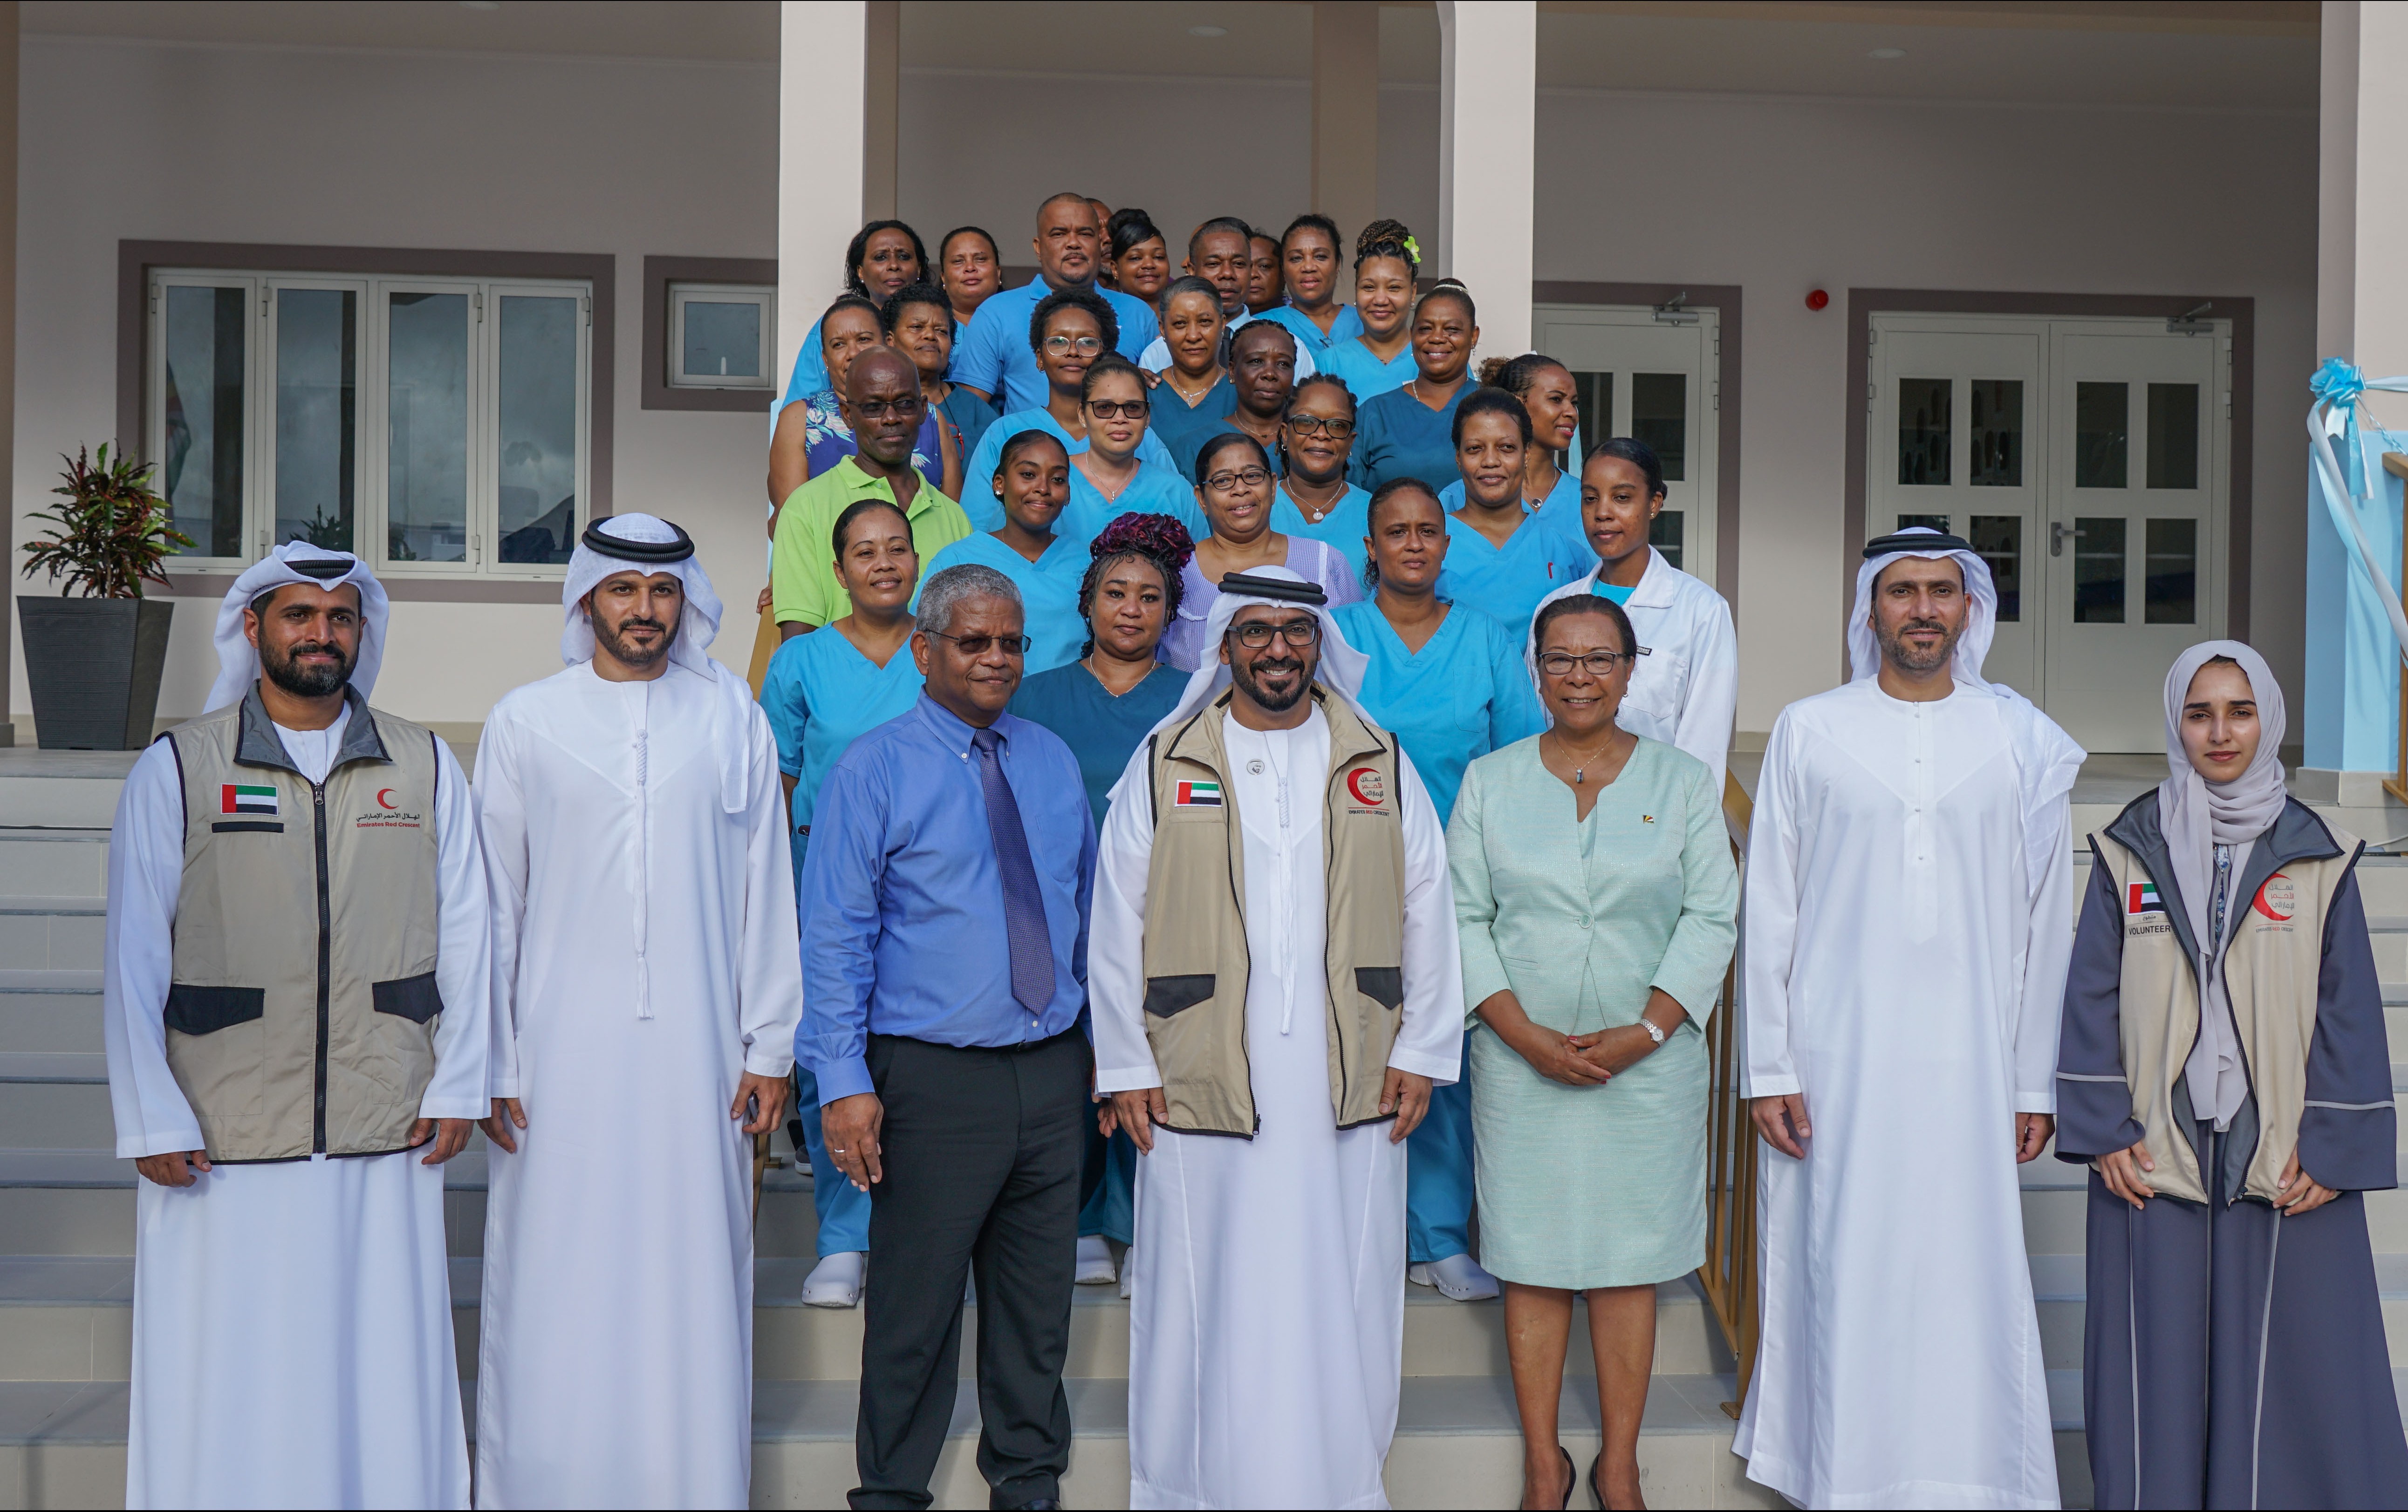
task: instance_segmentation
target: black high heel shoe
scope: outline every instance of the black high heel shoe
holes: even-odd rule
[[[1559,1453],[1562,1457],[1567,1476],[1567,1480],[1563,1498],[1560,1506],[1568,1511],[1574,1488],[1576,1484],[1576,1466],[1568,1451],[1559,1446]]]
[[[1602,1509],[1608,1505],[1598,1481],[1598,1472],[1602,1462],[1602,1450],[1593,1462],[1587,1478],[1589,1488],[1596,1498],[1598,1506]]]

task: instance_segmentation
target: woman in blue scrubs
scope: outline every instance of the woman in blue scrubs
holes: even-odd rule
[[[1087,559],[1083,543],[1066,540],[1053,532],[1068,503],[1069,464],[1066,447],[1049,431],[1030,428],[1010,435],[1002,445],[991,486],[1002,502],[1003,526],[990,533],[974,534],[939,550],[928,564],[929,577],[955,564],[977,563],[1001,572],[1020,591],[1024,607],[1024,633],[1032,640],[1025,659],[1025,676],[1064,665],[1077,657],[1085,630],[1076,612],[1078,588]]]
[[[1195,537],[1209,529],[1196,505],[1192,488],[1181,474],[1138,455],[1148,430],[1148,416],[1160,407],[1161,385],[1149,389],[1140,367],[1112,352],[1096,359],[1082,379],[1082,402],[1089,448],[1070,459],[1069,503],[1056,525],[1055,533],[1082,549],[1113,520],[1129,513],[1171,515]]]
[[[1125,208],[1113,213],[1105,223],[1106,264],[1111,276],[1111,287],[1154,307],[1170,278],[1171,269],[1165,238],[1143,209]]]
[[[1280,478],[1271,511],[1271,529],[1323,541],[1342,553],[1358,580],[1364,573],[1369,493],[1347,479],[1356,421],[1356,403],[1342,382],[1326,372],[1304,379],[1293,391],[1283,422],[1278,456]]]
[[[992,235],[979,226],[966,225],[948,232],[939,243],[939,264],[934,276],[946,292],[957,332],[966,329],[981,305],[1002,288],[1002,267],[998,247]]]
[[[974,529],[993,532],[1004,524],[1001,505],[988,482],[998,468],[1002,443],[1025,429],[1046,430],[1061,441],[1068,455],[1077,455],[1089,446],[1083,398],[1084,376],[1101,356],[1114,352],[1118,328],[1111,305],[1092,291],[1051,292],[1032,311],[1030,339],[1039,374],[1047,385],[1046,407],[1006,414],[990,428],[966,468],[959,502]],[[1160,439],[1148,431],[1139,439],[1137,455],[1166,469],[1176,467]]]
[[[1223,421],[1204,432],[1192,432],[1172,454],[1183,476],[1194,481],[1200,478],[1195,461],[1207,441],[1230,433],[1247,435],[1270,455],[1281,443],[1283,418],[1295,387],[1297,352],[1297,339],[1283,327],[1268,321],[1255,321],[1236,329],[1226,342],[1225,357],[1236,405]]]
[[[836,762],[857,736],[911,709],[923,682],[908,646],[920,565],[908,520],[890,500],[868,498],[848,506],[834,523],[831,541],[838,578],[851,596],[852,611],[821,629],[785,640],[771,658],[759,698],[775,736],[791,816],[790,845],[796,877],[803,874],[816,794]],[[849,1307],[859,1303],[869,1216],[869,1197],[842,1177],[826,1153],[818,1118],[796,1115],[788,1130],[813,1167],[818,1262],[802,1289],[806,1305]],[[812,1072],[797,1063],[796,1110],[818,1107],[817,1090]]]
[[[1523,497],[1527,507],[1567,535],[1580,533],[1582,483],[1578,465],[1566,466],[1577,443],[1579,421],[1577,389],[1568,369],[1553,358],[1533,351],[1508,361],[1492,359],[1481,365],[1482,383],[1512,394],[1520,400],[1532,423],[1533,441],[1524,457]],[[1440,492],[1441,505],[1451,512],[1463,506],[1465,492],[1460,480]]]
[[[1463,504],[1448,515],[1449,558],[1439,590],[1442,596],[1482,610],[1508,626],[1526,626],[1540,600],[1596,569],[1598,557],[1584,536],[1567,533],[1551,518],[1530,512],[1523,498],[1524,462],[1534,433],[1522,402],[1501,389],[1481,388],[1460,401],[1454,422],[1455,449],[1463,481]],[[1567,525],[1580,521],[1577,510],[1562,519]]]
[[[1472,384],[1467,368],[1479,335],[1472,298],[1460,283],[1443,281],[1417,302],[1412,322],[1412,348],[1416,373],[1404,386],[1363,401],[1354,458],[1354,480],[1375,493],[1385,483],[1406,477],[1418,478],[1437,492],[1458,477],[1452,435],[1456,407]]]
[[[1326,216],[1308,213],[1292,221],[1280,241],[1287,303],[1264,311],[1262,316],[1284,325],[1297,339],[1301,351],[1312,355],[1317,366],[1333,344],[1362,335],[1364,324],[1354,307],[1336,301],[1342,265],[1340,235],[1335,222]]]
[[[1449,817],[1466,769],[1473,759],[1541,732],[1545,725],[1514,632],[1476,609],[1443,600],[1436,591],[1451,546],[1447,518],[1428,487],[1410,478],[1387,485],[1372,500],[1369,511],[1375,597],[1331,611],[1348,643],[1369,659],[1360,698],[1375,721],[1395,734],[1443,820]],[[1469,1254],[1469,1226],[1474,1196],[1469,1074],[1433,1090],[1428,1115],[1408,1138],[1408,1278],[1461,1302],[1497,1296],[1498,1285]]]
[[[885,220],[868,221],[850,243],[846,253],[844,292],[881,306],[903,289],[933,276],[925,250],[915,231],[900,221]],[[821,323],[815,322],[799,348],[790,381],[772,416],[785,407],[838,385],[840,378],[833,378],[823,352]]]
[[[1205,278],[1189,274],[1167,285],[1158,307],[1162,339],[1171,355],[1171,365],[1160,372],[1160,382],[1153,387],[1152,429],[1176,458],[1187,445],[1220,427],[1235,407],[1236,395],[1224,364],[1226,323],[1216,287]]]
[[[1413,238],[1400,222],[1383,219],[1366,227],[1356,241],[1354,310],[1361,329],[1349,337],[1333,338],[1326,354],[1316,354],[1316,368],[1341,377],[1360,405],[1401,386],[1415,376],[1410,332],[1420,258]]]
[[[1164,626],[1177,611],[1182,568],[1192,550],[1184,524],[1166,515],[1124,514],[1096,536],[1077,605],[1089,636],[1078,661],[1024,679],[1010,706],[1011,712],[1054,731],[1076,755],[1097,829],[1104,823],[1110,792],[1150,731],[1175,707],[1187,683],[1185,676],[1155,659]],[[1133,1239],[1132,1189],[1137,1151],[1125,1131],[1105,1139],[1090,1113],[1076,1277],[1079,1283],[1109,1284],[1117,1273],[1107,1237],[1126,1247]]]
[[[953,445],[967,460],[996,417],[994,408],[967,389],[951,383],[945,378],[957,332],[945,292],[935,284],[912,284],[890,298],[882,307],[881,319],[887,344],[910,357],[920,375],[924,395],[931,410],[953,427]]]

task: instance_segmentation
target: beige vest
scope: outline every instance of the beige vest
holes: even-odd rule
[[[429,731],[369,708],[354,692],[342,746],[322,787],[295,771],[254,690],[238,704],[177,727],[166,735],[179,765],[185,811],[185,852],[173,943],[173,979],[165,1012],[167,1063],[198,1119],[212,1162],[239,1163],[388,1152],[405,1148],[435,1063],[434,1036],[442,1005],[435,982],[437,934],[435,738]]]
[[[2243,1179],[2243,1192],[2272,1201],[2296,1143],[2305,1102],[2307,1059],[2315,1030],[2326,916],[2361,846],[2356,838],[2328,825],[2340,855],[2285,862],[2248,899],[2234,898],[2227,906],[2243,911],[2222,963],[2237,1035],[2258,1111],[2258,1138]],[[2200,1030],[2200,998],[2197,977],[2169,911],[2174,900],[2155,893],[2155,880],[2135,852],[2101,832],[2091,838],[2114,881],[2124,932],[2118,1012],[2124,1071],[2156,1169],[2148,1180],[2159,1193],[2205,1203],[2207,1188],[2187,1132],[2176,1128],[2175,1094]]]
[[[1244,914],[1242,834],[1223,738],[1226,692],[1204,711],[1149,742],[1155,833],[1150,862],[1143,950],[1145,1027],[1163,1085],[1169,1129],[1251,1137],[1257,1127],[1244,1029],[1249,962]],[[1392,739],[1316,685],[1312,692],[1331,732],[1323,820],[1326,869],[1328,1079],[1337,1126],[1344,1128],[1382,1120],[1379,1103],[1402,1004],[1403,851],[1398,752]]]

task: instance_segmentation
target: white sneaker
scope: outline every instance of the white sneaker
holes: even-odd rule
[[[1409,1265],[1408,1279],[1414,1284],[1432,1287],[1450,1299],[1460,1302],[1487,1300],[1498,1296],[1500,1288],[1497,1280],[1468,1255],[1451,1256],[1438,1262]]]
[[[805,1305],[826,1308],[853,1308],[859,1305],[863,1289],[866,1265],[866,1252],[846,1251],[829,1254],[821,1260],[804,1282],[800,1298]]]
[[[1077,1285],[1109,1285],[1118,1279],[1118,1272],[1106,1239],[1100,1235],[1081,1236],[1078,1241],[1074,1280]]]

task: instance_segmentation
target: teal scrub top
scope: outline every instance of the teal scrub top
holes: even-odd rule
[[[1088,443],[1072,439],[1046,409],[1040,407],[1007,413],[988,427],[965,468],[960,503],[975,532],[991,532],[1001,528],[1005,522],[1000,503],[994,491],[992,481],[1005,445],[1013,436],[1030,428],[1044,430],[1061,441],[1068,456],[1085,452]],[[1179,468],[1150,425],[1140,436],[1135,454],[1141,460],[1177,474]]]
[[[1557,482],[1533,512],[1570,541],[1585,543],[1584,526],[1582,517],[1581,486],[1577,473],[1560,469]],[[1442,510],[1450,516],[1468,503],[1467,488],[1459,478],[1440,491],[1439,496]]]
[[[963,386],[954,385],[938,407],[939,412],[953,421],[960,435],[962,454],[967,457],[976,449],[986,431],[996,421],[997,414],[994,407]]]
[[[1626,606],[1635,591],[1635,586],[1625,587],[1600,581],[1592,584],[1592,592],[1598,596],[1605,597],[1619,606]]]
[[[1264,312],[1259,318],[1276,321],[1296,336],[1300,349],[1312,353],[1317,370],[1321,368],[1320,354],[1330,349],[1337,344],[1361,335],[1364,329],[1359,314],[1353,306],[1341,306],[1326,335],[1312,320],[1292,305],[1283,304]]]
[[[1350,464],[1350,478],[1370,492],[1400,478],[1418,478],[1437,492],[1459,478],[1452,435],[1455,409],[1476,385],[1467,381],[1436,411],[1399,388],[1358,404],[1357,432]]]
[[[1176,460],[1190,437],[1217,430],[1236,407],[1234,386],[1224,372],[1193,408],[1166,382],[1155,385],[1150,392],[1149,435],[1158,435]]]
[[[1270,528],[1283,534],[1305,536],[1325,542],[1344,553],[1358,581],[1363,578],[1367,555],[1364,543],[1369,532],[1369,492],[1351,484],[1328,514],[1317,522],[1310,521],[1290,495],[1283,480],[1276,489],[1270,515]]]
[[[1057,536],[1034,564],[994,535],[982,532],[942,549],[923,567],[922,585],[945,568],[967,563],[984,565],[1004,574],[1022,593],[1025,632],[1034,642],[1025,655],[1024,678],[1078,659],[1088,632],[1077,610],[1077,595],[1091,558],[1084,545]]]
[[[765,675],[760,701],[773,731],[781,772],[797,779],[791,805],[792,849],[798,877],[817,792],[834,764],[857,736],[910,710],[924,683],[907,643],[881,669],[831,625],[790,639],[779,646]]]
[[[1137,472],[1116,500],[1107,500],[1075,464],[1070,469],[1070,501],[1054,524],[1054,535],[1074,542],[1082,552],[1111,521],[1128,513],[1166,514],[1180,520],[1194,541],[1209,535],[1209,526],[1188,481],[1175,470],[1141,460]]]
[[[1075,662],[1024,679],[1009,706],[1009,712],[1052,730],[1068,745],[1077,760],[1098,831],[1104,821],[1110,792],[1145,735],[1176,706],[1188,682],[1187,675],[1162,663],[1126,693],[1114,698],[1082,663]]]
[[[1395,358],[1383,363],[1361,341],[1359,330],[1351,339],[1333,341],[1325,356],[1315,356],[1319,370],[1336,375],[1345,382],[1359,407],[1371,399],[1402,387],[1416,376],[1417,369],[1410,343]]]
[[[1526,627],[1541,598],[1576,581],[1596,568],[1598,561],[1584,541],[1570,541],[1544,518],[1524,511],[1523,521],[1501,548],[1451,512],[1447,517],[1448,550],[1437,587],[1438,596],[1477,609],[1506,625]]]
[[[1348,642],[1369,659],[1360,699],[1375,721],[1397,735],[1443,821],[1449,817],[1469,762],[1542,731],[1547,726],[1513,633],[1485,614],[1457,603],[1418,653],[1407,650],[1375,601],[1363,601],[1331,610]]]

